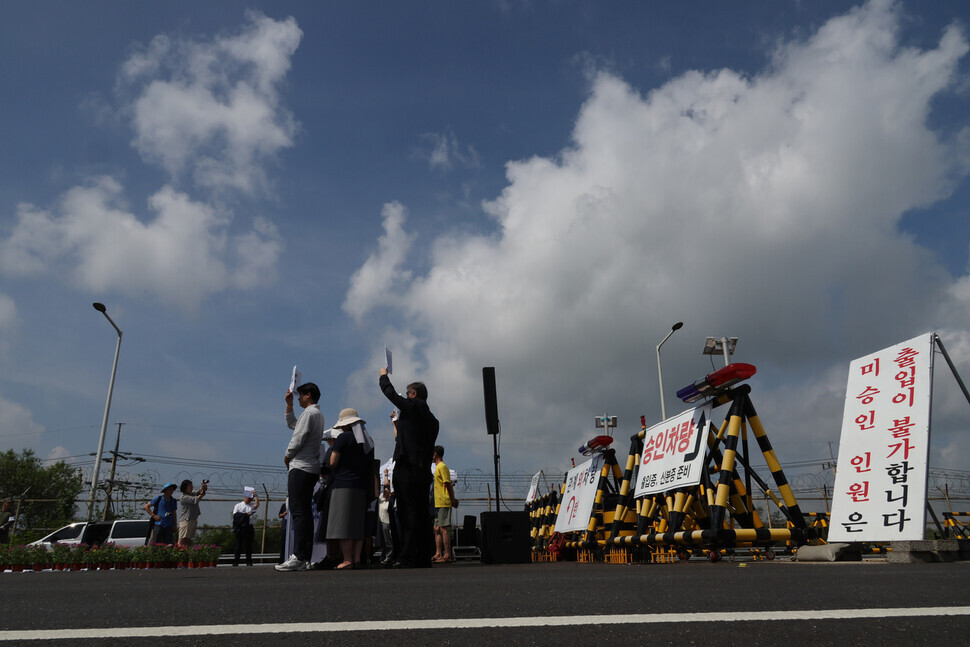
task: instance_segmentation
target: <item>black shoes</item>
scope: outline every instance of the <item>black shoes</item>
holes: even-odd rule
[[[331,570],[335,569],[339,562],[333,559],[329,556],[325,556],[321,561],[314,563],[310,564],[309,570]]]

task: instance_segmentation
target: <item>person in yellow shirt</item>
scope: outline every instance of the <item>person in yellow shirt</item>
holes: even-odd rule
[[[434,449],[433,460],[435,466],[434,471],[434,500],[436,511],[434,530],[436,552],[432,559],[433,563],[450,563],[455,561],[451,551],[451,510],[458,507],[458,501],[455,496],[449,468],[443,461],[444,448],[438,444]]]

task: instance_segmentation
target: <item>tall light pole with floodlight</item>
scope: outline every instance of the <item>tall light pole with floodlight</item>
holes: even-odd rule
[[[683,326],[683,322],[677,322],[672,326],[670,331],[662,341],[657,345],[656,350],[658,373],[658,378],[660,393],[662,420],[666,420],[665,403],[660,352],[662,345],[669,339],[672,334]]]
[[[117,367],[122,337],[122,332],[107,313],[105,304],[94,302],[93,307],[104,315],[108,321],[117,332],[117,340],[106,403],[103,417],[98,446],[91,483],[87,521],[92,521],[96,495],[96,490],[104,444]]]
[[[722,352],[726,366],[730,365],[730,356],[734,354],[738,341],[738,337],[723,337],[719,338],[711,337],[707,337],[702,354],[707,355],[713,355]]]

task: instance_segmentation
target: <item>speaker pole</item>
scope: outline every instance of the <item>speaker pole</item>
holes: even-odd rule
[[[496,499],[496,512],[500,511],[500,497],[501,499],[499,484],[499,469],[498,438],[498,434],[493,434],[493,454],[495,477]]]
[[[493,437],[493,448],[496,496],[496,511],[499,511],[501,495],[500,493],[499,470],[498,436],[500,430],[497,408],[497,400],[495,380],[495,367],[483,367],[482,372],[487,433]]]

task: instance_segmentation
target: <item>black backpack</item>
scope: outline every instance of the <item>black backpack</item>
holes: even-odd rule
[[[158,514],[158,505],[161,494],[154,499],[150,503],[152,511],[149,520],[148,528],[145,541],[146,545],[151,541],[152,533],[156,523],[153,518],[153,516]]]

